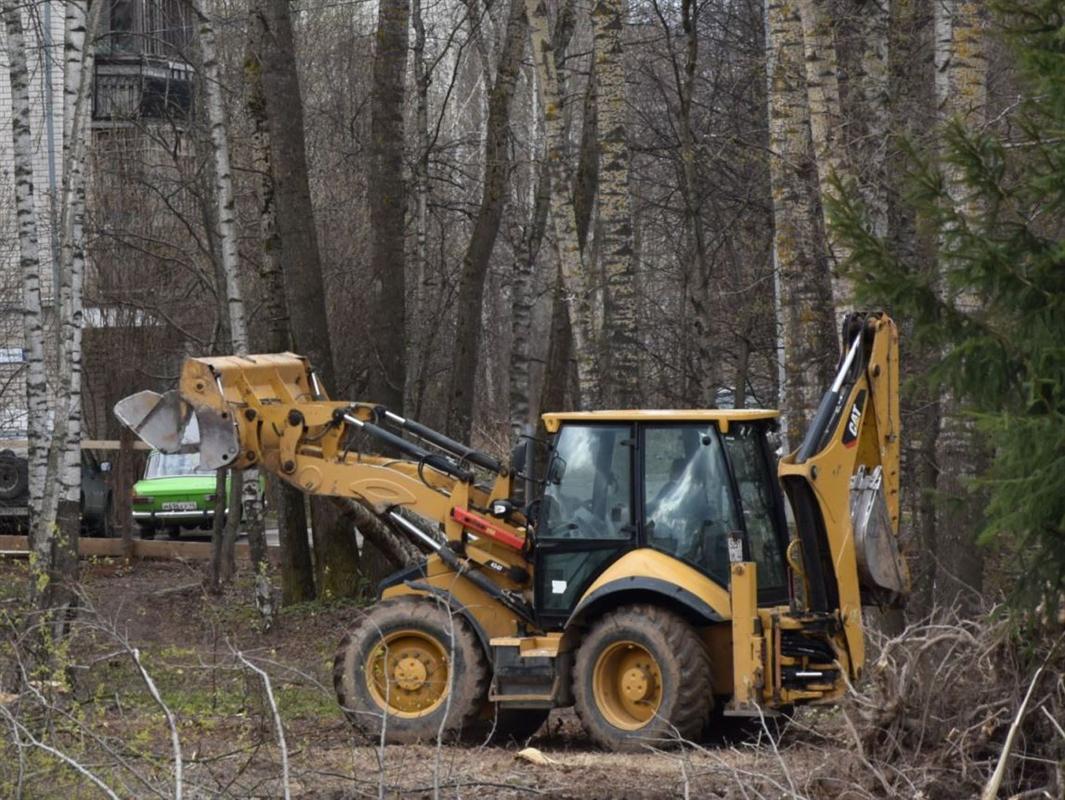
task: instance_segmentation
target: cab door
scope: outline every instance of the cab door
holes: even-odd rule
[[[633,499],[634,432],[630,424],[565,424],[558,434],[548,467],[536,532],[535,594],[537,613],[543,625],[562,625],[586,589],[599,573],[621,554],[634,546],[636,533]]]

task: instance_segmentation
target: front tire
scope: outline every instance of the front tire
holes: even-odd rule
[[[713,705],[710,664],[706,649],[693,628],[679,616],[661,607],[643,604],[622,607],[605,615],[595,624],[578,649],[574,675],[575,708],[588,734],[599,746],[616,751],[635,751],[648,744],[658,746],[681,739],[693,740],[698,737]]]
[[[388,743],[408,743],[433,740],[441,735],[448,740],[474,725],[487,695],[488,673],[485,655],[467,621],[430,597],[406,597],[383,601],[371,609],[344,637],[335,655],[333,678],[338,700],[350,723],[361,733],[375,741],[383,734]]]

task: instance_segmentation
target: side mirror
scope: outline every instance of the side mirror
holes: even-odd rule
[[[521,440],[511,451],[510,457],[511,473],[524,473],[526,466],[528,447],[525,440]]]
[[[566,460],[556,454],[552,457],[547,470],[546,481],[547,484],[560,484],[565,473],[566,467]]]

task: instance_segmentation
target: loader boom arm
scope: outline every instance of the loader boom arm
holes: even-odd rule
[[[491,598],[523,617],[530,612],[512,591],[526,581],[524,519],[509,506],[504,519],[491,516],[496,502],[511,497],[512,473],[491,455],[470,448],[440,433],[371,403],[330,401],[305,357],[288,354],[186,358],[178,390],[162,395],[144,391],[120,401],[115,410],[120,419],[154,447],[168,453],[183,449],[199,451],[202,467],[263,468],[309,494],[351,499],[370,509],[383,524],[424,551],[429,551]],[[438,532],[435,537],[399,513],[405,508]],[[187,425],[194,416],[198,423],[199,441],[185,442]],[[475,467],[494,476],[489,483],[478,483]],[[492,581],[482,571],[482,567],[496,573]],[[457,552],[443,542],[460,542]],[[370,449],[397,455],[372,455]]]

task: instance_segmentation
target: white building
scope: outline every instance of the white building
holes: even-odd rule
[[[93,139],[106,147],[104,140],[121,130],[126,138],[156,120],[189,113],[192,102],[192,71],[186,60],[190,29],[186,3],[181,0],[107,0],[100,14],[100,32],[92,44],[96,58],[92,102]],[[23,10],[23,27],[30,78],[31,125],[34,153],[34,190],[41,261],[42,297],[47,317],[52,317],[53,288],[58,282],[58,212],[62,174],[64,4],[58,0],[31,0]],[[5,26],[0,23],[0,438],[20,438],[26,426],[22,312],[22,287],[16,226],[11,126],[12,102]],[[90,173],[89,204],[93,202],[92,177]],[[108,319],[104,313],[86,319]],[[92,282],[91,269],[86,280]]]

